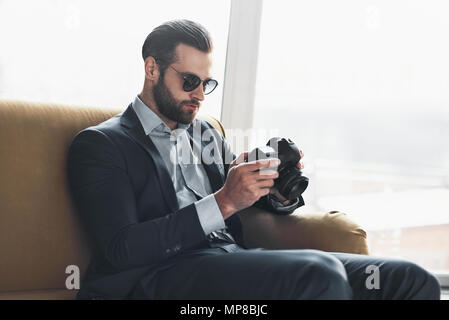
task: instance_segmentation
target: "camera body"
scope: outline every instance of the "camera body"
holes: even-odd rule
[[[279,177],[274,180],[274,185],[282,196],[289,200],[294,200],[304,192],[308,185],[309,180],[307,177],[303,176],[301,170],[297,167],[297,163],[301,160],[299,149],[291,139],[286,138],[272,137],[267,143],[265,147],[257,148],[253,149],[248,155],[247,161],[253,161],[262,159],[279,158],[281,162],[277,169],[279,173]]]

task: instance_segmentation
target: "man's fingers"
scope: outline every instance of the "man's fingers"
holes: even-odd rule
[[[267,170],[260,171],[256,171],[251,173],[256,179],[257,180],[261,180],[274,179],[278,178],[279,174],[278,171],[269,169],[265,169]]]
[[[270,190],[270,186],[266,186],[268,187],[261,187],[260,189],[261,193],[260,195],[261,197],[266,195],[269,194]]]
[[[304,168],[304,164],[300,161],[297,163],[297,167],[300,169],[303,169]],[[300,159],[303,159],[304,158],[304,154],[302,150],[299,151],[300,155]]]
[[[269,158],[271,159],[266,159],[254,161],[249,162],[243,165],[245,168],[245,170],[252,171],[254,171],[270,167],[275,168],[279,167],[280,161],[280,160],[276,158]]]
[[[271,189],[274,185],[274,180],[272,179],[268,179],[264,180],[258,180],[255,184],[256,187],[261,188],[269,188]],[[269,192],[271,191],[269,190],[268,190]]]
[[[248,152],[245,152],[241,154],[230,164],[233,165],[237,165],[244,162],[248,155]]]

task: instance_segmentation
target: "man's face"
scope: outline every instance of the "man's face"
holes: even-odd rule
[[[153,88],[154,99],[160,113],[172,121],[187,124],[192,123],[204,98],[203,85],[201,84],[191,92],[187,92],[183,90],[183,85],[184,81],[182,77],[178,72],[186,74],[187,73],[193,74],[204,80],[210,78],[209,72],[211,65],[211,54],[203,52],[185,44],[179,44],[176,49],[177,60],[166,69],[164,74],[161,75],[157,83]]]

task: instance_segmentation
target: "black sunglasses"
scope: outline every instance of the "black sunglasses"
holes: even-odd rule
[[[190,92],[194,90],[202,83],[203,85],[203,90],[205,95],[207,95],[211,93],[218,85],[218,81],[217,81],[213,79],[202,80],[197,76],[193,74],[180,72],[174,68],[175,67],[170,66],[173,70],[177,72],[183,79],[184,81],[183,86],[183,90],[187,92]]]

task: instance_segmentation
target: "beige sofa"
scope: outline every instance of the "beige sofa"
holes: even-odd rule
[[[0,299],[74,299],[77,290],[67,290],[66,285],[66,266],[77,265],[83,274],[90,257],[89,244],[75,211],[72,208],[66,184],[65,165],[66,152],[74,135],[83,128],[99,123],[124,110],[82,107],[0,100],[0,256]],[[238,214],[242,219],[245,243],[248,247],[283,248],[312,248],[324,250],[368,254],[366,233],[343,213],[334,211],[326,213],[303,214],[299,208],[295,214],[288,216],[278,216],[252,208]],[[207,118],[216,128],[223,132],[222,124],[211,118]]]

